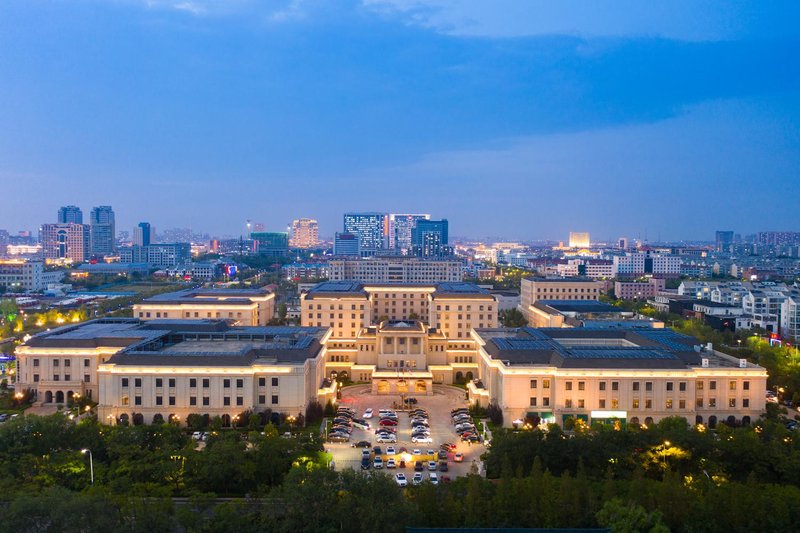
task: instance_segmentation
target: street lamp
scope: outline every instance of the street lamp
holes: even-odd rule
[[[82,449],[81,452],[84,455],[88,453],[89,454],[90,464],[90,479],[92,486],[94,481],[93,466],[93,458],[91,450],[87,449]]]
[[[662,463],[665,469],[666,469],[666,452],[667,448],[671,445],[670,441],[664,441],[662,449]]]

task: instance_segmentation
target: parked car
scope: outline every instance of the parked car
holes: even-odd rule
[[[406,467],[406,461],[401,459],[398,464],[398,468],[403,469],[407,468]]]
[[[373,417],[373,409],[371,408],[367,408],[364,412],[362,416],[363,419],[369,419]]]
[[[417,472],[421,472],[424,470],[424,466],[422,461],[416,461],[414,466],[414,470]]]
[[[449,469],[447,461],[440,461],[439,463],[439,467],[438,467],[440,472],[447,472]]]
[[[429,461],[427,465],[427,469],[430,471],[436,471],[437,467],[437,463],[434,461]]]
[[[383,443],[396,443],[398,438],[394,435],[389,434],[391,435],[380,435],[376,438],[376,442]]]
[[[359,429],[365,430],[369,430],[370,429],[370,425],[366,421],[360,420],[357,420],[353,421],[353,426]]]
[[[328,440],[331,442],[348,442],[350,438],[349,435],[336,434],[332,434],[331,436],[330,434]]]
[[[371,443],[369,441],[363,440],[352,444],[352,447],[357,448],[369,448],[371,447]]]
[[[418,472],[416,473],[415,473],[412,479],[412,483],[415,485],[419,485],[422,483],[423,479],[422,474]]]
[[[463,462],[464,457],[462,453],[456,453],[454,456],[453,460],[458,463]]]
[[[377,446],[373,448],[373,452],[377,455],[382,455],[383,452],[381,447],[379,446]]]
[[[398,422],[396,420],[389,418],[382,418],[379,423],[380,426],[396,426]]]
[[[440,447],[440,449],[450,451],[455,451],[457,447],[457,445],[453,443],[443,443]]]
[[[417,443],[429,443],[433,442],[433,439],[429,436],[422,435],[420,436],[412,436],[412,442]]]
[[[386,462],[386,468],[388,469],[392,469],[396,468],[396,463],[394,458],[389,458]]]
[[[413,455],[421,455],[422,453],[420,449],[413,449],[412,454]]]
[[[390,455],[394,455],[396,452],[394,447],[393,446],[389,446],[386,450],[386,454]]]
[[[382,469],[384,465],[382,458],[383,457],[377,456],[376,456],[373,461],[373,465],[375,469]]]
[[[370,467],[370,460],[368,456],[364,457],[362,457],[361,464],[361,469],[364,470],[368,470]]]
[[[192,433],[192,439],[199,441],[202,439],[202,432],[197,431]],[[6,415],[0,415],[0,421],[4,421],[6,417]]]
[[[448,457],[448,451],[441,449],[440,449],[438,453],[438,458],[444,460],[446,460]]]
[[[395,480],[399,487],[406,487],[407,485],[407,480],[405,474],[401,473],[397,473],[395,476]]]
[[[438,476],[435,472],[431,472],[429,475],[429,481],[434,485],[438,485],[439,481],[439,477]]]

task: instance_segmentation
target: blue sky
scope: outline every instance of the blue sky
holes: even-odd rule
[[[716,228],[746,233],[770,229],[800,230],[796,209],[800,179],[800,4],[793,2],[603,2],[352,0],[344,2],[219,0],[4,0],[0,5],[0,226],[13,231],[53,220],[60,204],[114,205],[120,230],[147,219],[159,228],[182,227],[237,235],[248,218],[277,231],[298,216],[318,218],[324,235],[333,235],[345,210],[426,212],[451,220],[451,235],[563,239],[570,230],[588,230],[597,238],[629,237],[711,239]]]

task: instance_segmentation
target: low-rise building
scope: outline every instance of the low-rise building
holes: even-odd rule
[[[50,282],[45,275],[44,264],[40,261],[29,261],[18,259],[11,259],[7,260],[0,260],[0,286],[4,287],[8,292],[16,292],[37,291],[44,290]],[[65,274],[61,271],[57,271],[59,276],[58,282]]]
[[[377,256],[360,259],[332,259],[329,263],[330,280],[335,281],[355,280],[370,283],[426,283],[459,282],[463,280],[463,262],[458,260],[409,257],[404,256],[384,257]]]
[[[661,278],[651,278],[644,282],[634,282],[616,281],[614,284],[614,293],[617,298],[625,300],[644,300],[655,297],[656,294],[665,289],[665,280]]]
[[[767,373],[764,368],[716,351],[710,346],[703,346],[695,339],[668,329],[529,328],[476,330],[473,335],[478,345],[479,380],[468,385],[470,400],[485,405],[492,402],[502,409],[506,426],[517,420],[543,421],[564,424],[571,417],[585,422],[651,424],[670,416],[682,416],[690,423],[702,423],[713,427],[719,422],[751,424],[764,412]]]
[[[274,316],[275,294],[265,289],[188,289],[186,290],[157,295],[133,305],[133,316],[144,321],[162,319],[190,320],[197,319],[222,319],[231,321],[238,325],[247,326],[265,326]]]
[[[529,277],[521,279],[520,310],[531,325],[534,321],[533,312],[530,307],[538,300],[597,300],[603,292],[605,286],[604,282],[580,277]]]

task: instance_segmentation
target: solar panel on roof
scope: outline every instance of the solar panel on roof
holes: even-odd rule
[[[669,329],[662,329],[658,330],[643,330],[637,331],[638,334],[650,340],[660,343],[666,348],[679,351],[686,351],[689,347],[686,341],[693,343],[693,338],[689,336],[679,333]]]
[[[529,327],[524,327],[520,329],[532,338],[536,339],[547,340],[551,338],[541,331],[537,329]]]
[[[671,353],[652,349],[640,348],[598,347],[582,347],[580,348],[573,348],[566,353],[565,357],[576,359],[664,359],[674,360],[678,357]]]

